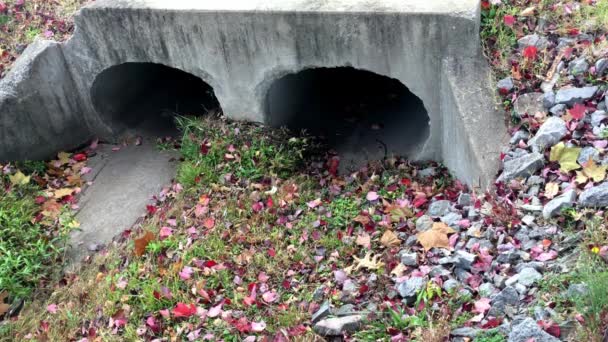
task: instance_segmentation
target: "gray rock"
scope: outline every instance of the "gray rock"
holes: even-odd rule
[[[461,268],[456,267],[453,272],[457,279],[461,282],[465,282],[471,275],[471,273]]]
[[[466,270],[470,270],[475,260],[476,256],[474,254],[461,250],[457,250],[459,251],[456,251],[453,257],[455,266]]]
[[[429,167],[418,171],[417,176],[417,177],[422,179],[425,178],[435,176],[437,173],[437,171],[435,167]]]
[[[507,77],[497,82],[497,88],[503,91],[504,91],[508,92],[512,90],[514,86],[513,81],[511,77]]]
[[[527,318],[520,323],[513,326],[512,330],[508,337],[508,342],[526,342],[530,341],[539,342],[559,342],[560,340],[547,333],[541,329],[535,321],[531,318]]]
[[[565,122],[561,118],[555,117],[549,117],[542,125],[537,132],[533,138],[529,140],[528,145],[531,146],[534,152],[543,152],[545,148],[553,146],[557,143],[566,135],[568,131]]]
[[[355,307],[353,304],[346,304],[342,306],[337,310],[336,309],[335,315],[339,317],[346,316],[350,316],[356,314],[357,314]]]
[[[402,264],[408,266],[417,266],[418,264],[417,257],[417,253],[415,252],[402,251],[400,255],[400,259]]]
[[[416,245],[418,241],[417,236],[415,235],[410,235],[406,240],[405,244],[410,247]],[[418,230],[418,225],[417,228]]]
[[[544,112],[544,94],[539,92],[533,93],[527,93],[519,96],[515,101],[513,105],[513,108],[516,114],[520,116],[527,114],[534,115],[538,112]]]
[[[568,66],[569,73],[572,75],[577,75],[582,74],[588,71],[589,67],[589,65],[584,56],[579,58],[578,58],[571,61]]]
[[[518,144],[520,140],[526,141],[528,140],[530,135],[529,132],[522,130],[518,130],[518,131],[514,133],[509,142],[514,145]]]
[[[441,218],[440,220],[447,225],[455,229],[455,230],[459,230],[460,228],[458,224],[459,221],[462,220],[462,215],[458,213],[451,212]]]
[[[516,266],[515,267],[515,271],[519,273],[524,269],[527,268],[532,268],[540,272],[543,272],[545,267],[543,263],[538,261],[530,261],[532,262],[521,263]]]
[[[561,195],[553,199],[546,204],[543,208],[543,218],[548,219],[559,214],[563,208],[567,208],[572,207],[576,200],[576,192],[574,189],[570,189]]]
[[[473,338],[477,336],[482,330],[478,328],[464,327],[460,328],[458,328],[451,331],[451,335],[455,337],[464,337]]]
[[[489,315],[495,316],[497,317],[505,314],[505,310],[509,307],[517,308],[520,305],[519,294],[515,288],[511,287],[505,287],[502,291],[497,294],[492,298],[490,303],[492,306],[489,311]]]
[[[478,292],[481,297],[489,297],[494,294],[494,293],[496,290],[495,286],[493,284],[489,283],[484,283],[480,285],[478,289]]]
[[[442,288],[447,292],[449,292],[455,289],[460,287],[461,285],[457,280],[453,279],[447,279],[443,284]]]
[[[522,285],[528,287],[535,283],[537,281],[541,279],[542,279],[542,275],[537,271],[533,268],[529,267],[521,270],[518,276],[517,282]]]
[[[545,92],[543,99],[543,104],[546,109],[552,108],[555,104],[555,93],[552,91],[548,91],[550,92]]]
[[[566,297],[570,299],[575,299],[580,297],[585,296],[588,294],[589,289],[587,285],[583,283],[580,283],[576,284],[570,284],[566,292]]]
[[[601,76],[607,71],[608,71],[608,59],[606,58],[602,58],[598,60],[597,60],[595,64],[595,67],[596,75]]]
[[[536,175],[532,175],[534,176],[530,176],[526,182],[527,185],[542,185],[545,183],[545,179],[543,177]]]
[[[451,206],[451,202],[448,200],[439,200],[431,203],[429,206],[427,213],[429,216],[436,217],[443,216],[449,213],[450,211]]]
[[[418,292],[422,290],[426,285],[426,280],[421,277],[412,277],[397,285],[397,289],[401,297],[405,299],[408,303],[414,301],[416,297]]]
[[[419,217],[416,221],[416,230],[419,232],[427,231],[427,230],[431,229],[434,222],[431,217],[427,215],[424,215]]]
[[[458,198],[457,203],[462,206],[468,206],[472,204],[472,196],[468,193],[461,193]]]
[[[429,274],[431,277],[444,276],[448,276],[452,273],[451,272],[443,267],[444,266],[439,266],[434,266],[431,270]]]
[[[598,150],[594,147],[590,146],[587,146],[582,149],[577,160],[577,162],[581,165],[588,162],[590,158],[594,160],[597,163],[599,163],[601,159],[600,158],[600,154]]]
[[[329,301],[325,301],[316,312],[312,315],[311,321],[314,325],[317,322],[330,315],[331,311],[331,309]]]
[[[544,37],[540,36],[537,34],[531,34],[523,37],[518,40],[518,47],[520,48],[524,48],[530,46],[534,46],[540,49],[547,47],[548,43],[547,39]]]
[[[504,163],[503,171],[497,181],[508,182],[519,177],[528,177],[532,175],[542,168],[544,164],[544,155],[535,152],[518,157],[505,162]]]
[[[350,333],[357,331],[360,327],[364,318],[360,315],[351,315],[342,317],[328,318],[324,319],[313,325],[313,330],[318,334],[324,336],[340,336],[347,332]]]
[[[602,123],[602,121],[608,118],[608,116],[604,110],[598,110],[591,114],[591,121],[592,126],[597,127]]]
[[[580,194],[578,204],[585,207],[601,207],[608,206],[608,182],[603,182],[602,184],[592,187],[584,191]]]
[[[567,108],[565,104],[557,104],[550,108],[549,111],[552,114],[556,116],[561,116],[566,112]]]
[[[580,103],[593,97],[598,90],[598,86],[587,86],[589,87],[575,88],[562,88],[557,91],[555,101],[562,104],[573,105],[576,103]]]

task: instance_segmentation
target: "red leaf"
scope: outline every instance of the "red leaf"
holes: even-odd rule
[[[0,13],[5,13],[7,11],[7,7],[5,3],[4,2],[0,2]]]
[[[206,218],[203,223],[205,228],[209,229],[213,228],[215,224],[215,220],[212,218]]]
[[[576,103],[569,111],[570,115],[575,119],[579,120],[583,118],[585,115],[586,110],[586,106],[582,104],[578,103]]]
[[[206,140],[204,140],[202,144],[200,146],[200,151],[202,155],[207,155],[211,146],[211,144]]]
[[[176,318],[183,317],[189,317],[195,314],[196,312],[196,308],[194,304],[189,304],[189,305],[179,302],[173,310],[173,314],[174,314]]]
[[[74,154],[73,158],[75,161],[80,162],[87,160],[87,158],[86,154],[82,153],[80,153],[75,155]]]
[[[490,329],[498,327],[502,322],[502,319],[492,318],[485,323],[485,324],[481,326],[483,330],[484,329]]]
[[[504,24],[507,26],[512,27],[514,25],[515,21],[515,17],[511,15],[505,15],[503,18]]]
[[[205,262],[204,261],[204,266],[208,268],[210,268],[217,265],[217,264],[218,263],[213,260],[209,260]]]
[[[276,252],[273,248],[269,248],[271,249],[268,249],[268,254],[270,257],[274,257],[276,256]]]
[[[523,51],[523,55],[525,58],[532,59],[536,59],[538,49],[534,46],[527,46]]]
[[[335,156],[328,161],[328,169],[329,173],[333,176],[337,176],[338,166],[339,168],[339,161],[340,163],[339,157]]]
[[[481,3],[481,8],[485,10],[490,9],[491,6],[489,1],[487,0],[482,0]]]
[[[150,215],[154,215],[157,211],[158,210],[156,206],[152,205],[147,205],[146,207],[147,211]]]

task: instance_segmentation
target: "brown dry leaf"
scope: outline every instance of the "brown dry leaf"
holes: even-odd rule
[[[356,270],[363,268],[370,270],[376,270],[384,266],[384,262],[377,259],[381,258],[379,254],[373,255],[372,252],[367,252],[364,257],[360,259],[356,256],[352,257],[355,259],[355,264],[345,268],[345,272],[350,274],[354,268]]]
[[[353,219],[353,221],[360,223],[364,225],[369,223],[370,222],[370,218],[368,216],[364,215],[358,215]]]
[[[362,246],[365,248],[371,248],[371,238],[369,234],[367,233],[363,233],[359,235],[358,235],[355,242],[356,242],[357,245],[361,245]]]
[[[514,67],[512,67],[511,70],[511,75],[513,79],[517,80],[521,80],[522,76],[518,68]]]
[[[420,243],[426,251],[430,250],[432,248],[449,248],[449,241],[448,234],[455,233],[455,231],[444,223],[442,222],[435,222],[431,229],[417,234],[417,238]]]
[[[380,240],[380,242],[383,246],[388,247],[395,247],[400,245],[401,243],[400,239],[397,236],[394,232],[390,230],[386,230],[382,236]]]
[[[545,82],[550,82],[552,79],[561,61],[564,56],[564,52],[560,50],[560,52],[555,58],[545,78]]]
[[[550,182],[546,184],[544,193],[546,198],[551,199],[555,197],[559,192],[560,189],[559,184],[558,184],[554,182]]]
[[[72,194],[74,191],[74,189],[67,188],[64,188],[56,190],[55,189],[54,196],[57,199],[59,199]]]
[[[403,276],[403,275],[407,269],[407,266],[406,266],[401,263],[399,263],[390,273],[391,275],[395,275],[397,277]]]
[[[135,239],[135,243],[134,254],[137,256],[142,256],[145,252],[146,248],[149,243],[155,239],[155,234],[149,231],[146,231],[146,232],[142,237]]]
[[[8,292],[4,291],[0,292],[0,316],[1,316],[8,312],[10,306],[9,304],[5,304],[4,301],[8,296]]]
[[[61,165],[68,164],[70,160],[70,154],[68,153],[63,152],[59,152],[58,155],[58,160],[60,164]]]
[[[529,16],[533,16],[535,12],[536,6],[531,6],[523,10],[520,14],[520,16],[528,17]]]

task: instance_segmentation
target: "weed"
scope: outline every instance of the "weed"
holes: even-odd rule
[[[331,214],[331,217],[327,217],[327,221],[330,227],[342,229],[347,225],[356,217],[359,212],[359,203],[355,199],[348,197],[341,197],[333,200],[330,204],[328,209]]]
[[[505,336],[497,330],[489,330],[483,332],[475,337],[475,342],[503,342],[507,340]]]

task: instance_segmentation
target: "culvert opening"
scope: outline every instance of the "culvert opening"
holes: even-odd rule
[[[91,91],[93,104],[105,123],[111,127],[115,133],[120,134],[126,131],[135,131],[139,134],[151,136],[164,136],[176,134],[175,115],[199,116],[220,111],[220,105],[211,86],[198,77],[186,72],[160,64],[148,63],[125,63],[108,68],[98,75],[93,84]]]
[[[429,117],[421,100],[407,89],[400,81],[370,72],[349,67],[309,69],[283,77],[272,84],[266,98],[266,109],[267,121],[273,126],[278,127],[285,126],[293,130],[305,130],[310,134],[324,137],[329,147],[336,151],[341,159],[341,170],[355,170],[371,160],[377,160],[393,155],[412,157],[421,149],[429,136]]]

